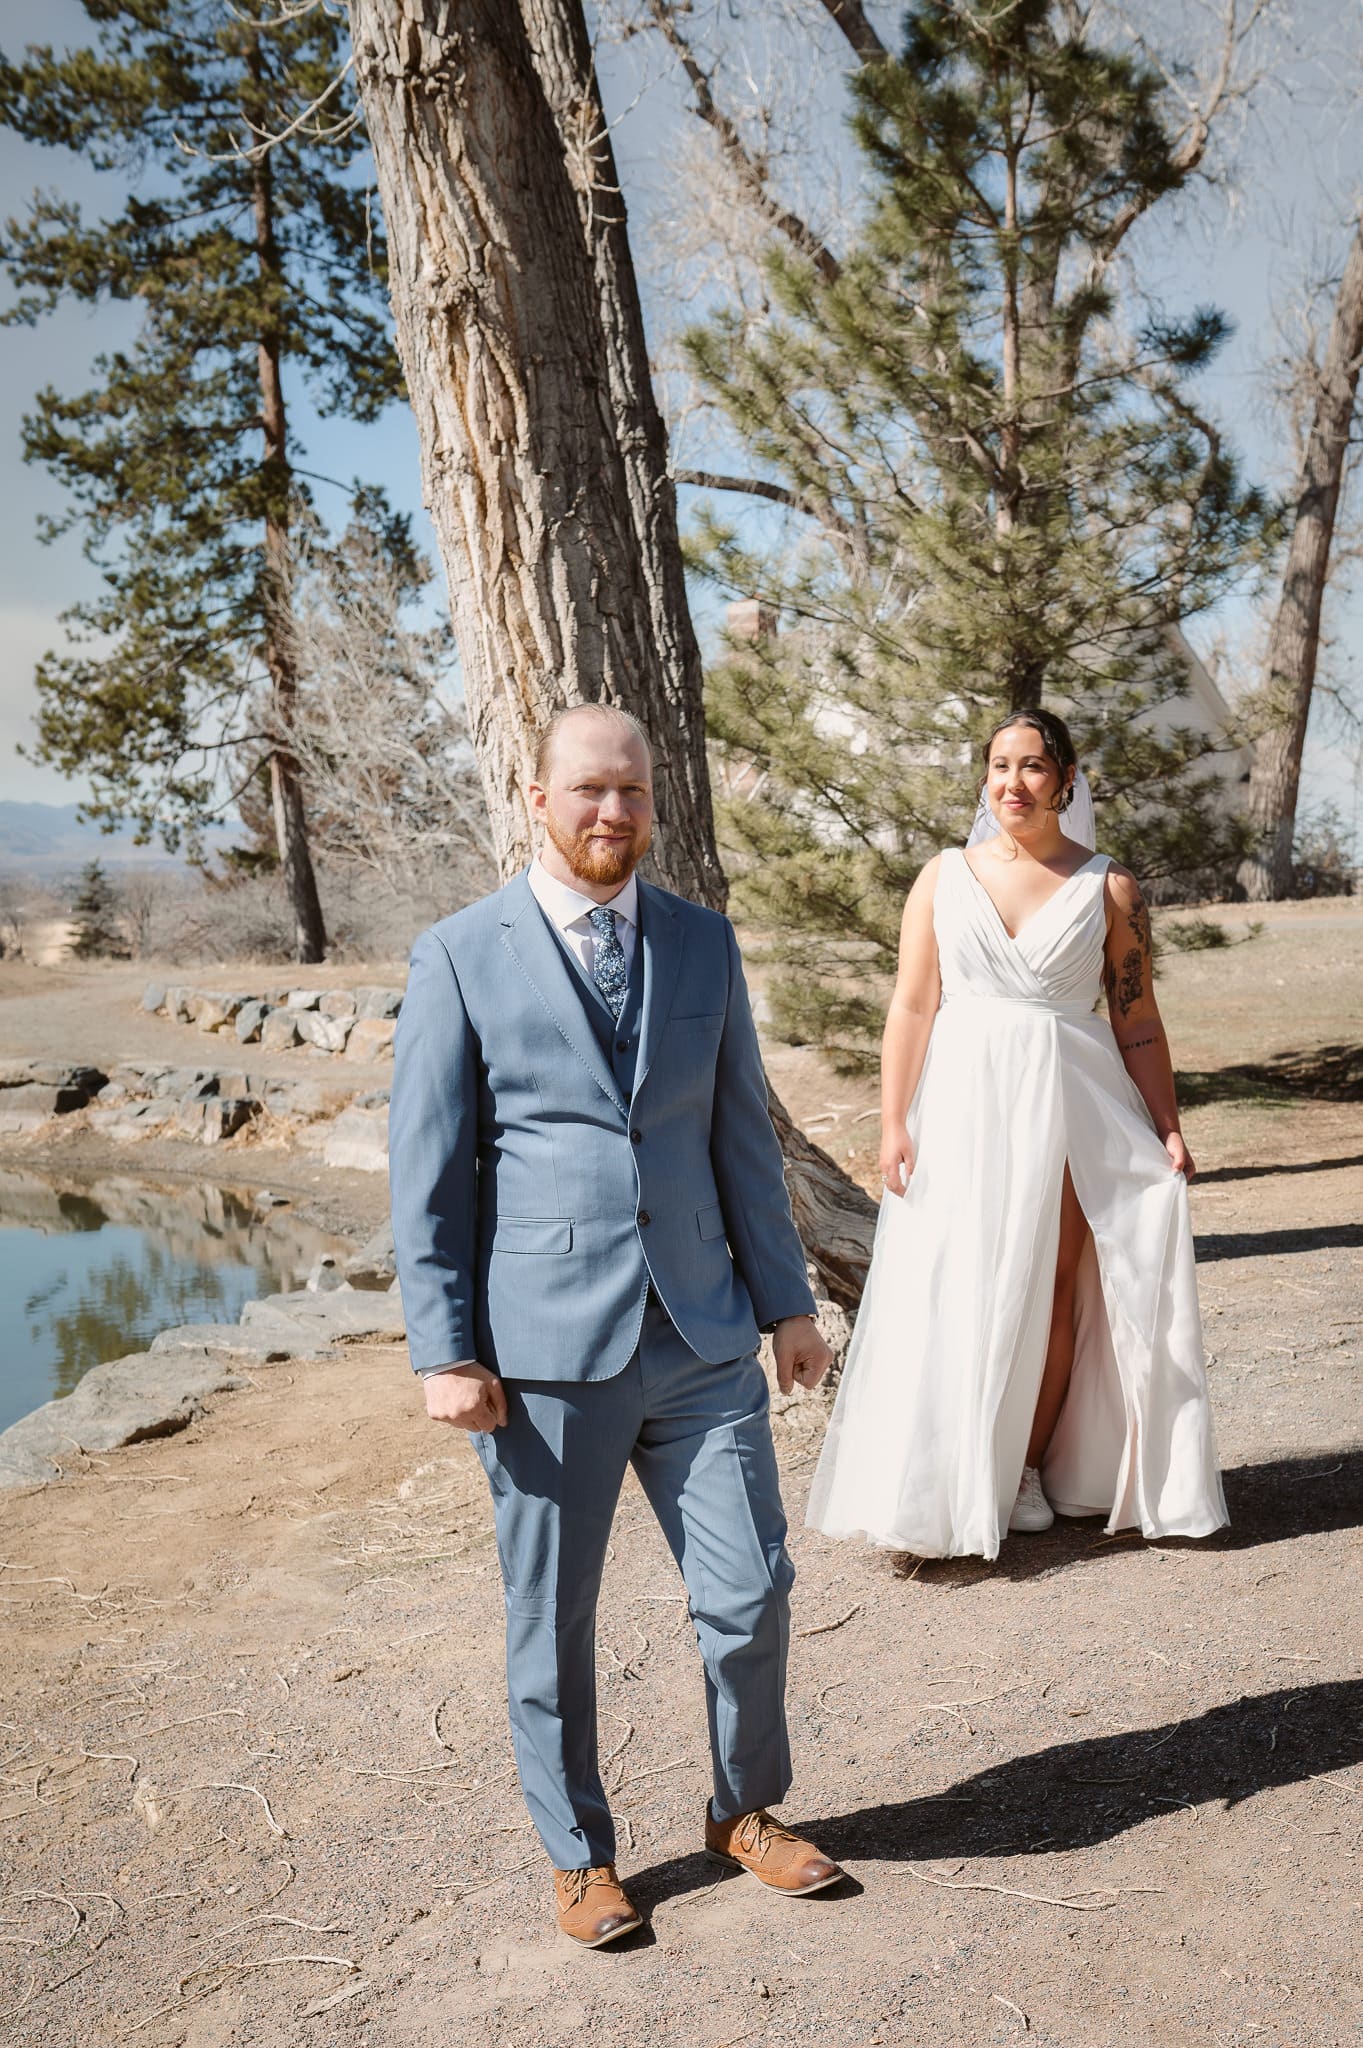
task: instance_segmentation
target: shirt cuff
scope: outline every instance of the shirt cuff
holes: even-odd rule
[[[477,1359],[464,1359],[423,1367],[417,1369],[417,1376],[424,1379],[457,1370],[461,1367],[478,1363]]]

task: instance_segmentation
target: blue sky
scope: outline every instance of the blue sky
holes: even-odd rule
[[[1282,450],[1263,399],[1262,364],[1273,347],[1271,309],[1315,250],[1341,261],[1351,198],[1361,184],[1360,119],[1345,103],[1363,96],[1330,89],[1316,55],[1297,64],[1244,144],[1238,205],[1209,201],[1171,230],[1163,221],[1143,253],[1143,269],[1170,308],[1211,301],[1232,315],[1238,332],[1206,384],[1206,399],[1227,423],[1252,473],[1271,478]],[[14,746],[32,732],[34,662],[46,649],[61,644],[57,613],[93,583],[75,535],[44,547],[34,532],[38,513],[60,511],[61,498],[43,471],[22,464],[20,419],[41,383],[72,391],[85,387],[94,354],[132,328],[130,311],[65,308],[35,328],[0,329],[0,798],[64,802],[84,793],[79,786],[17,757]],[[649,234],[655,213],[670,201],[678,139],[688,130],[675,75],[658,54],[635,45],[602,51],[601,66],[636,246]],[[345,479],[358,475],[385,486],[396,505],[411,511],[434,556],[421,498],[415,429],[405,409],[393,408],[369,429],[315,419],[295,392],[291,415],[306,444],[305,467]],[[0,211],[17,212],[36,184],[78,199],[94,212],[116,205],[99,179],[66,153],[32,149],[0,130]],[[3,42],[11,52],[26,41],[84,41],[89,24],[76,0],[7,0]],[[1357,768],[1321,718],[1312,733],[1304,798],[1308,805],[1329,799],[1357,817]],[[1336,644],[1332,665],[1347,676],[1351,648],[1363,642],[1363,598],[1347,587],[1332,596],[1326,625]],[[1321,37],[1334,19],[1331,0],[1306,0],[1296,14],[1303,36]],[[319,508],[342,510],[341,494],[318,485]],[[893,23],[895,9],[873,9],[882,24]],[[1352,50],[1346,58],[1363,84],[1363,67]],[[1245,623],[1232,612],[1223,623],[1233,632]],[[651,305],[651,323],[659,328],[663,313]]]

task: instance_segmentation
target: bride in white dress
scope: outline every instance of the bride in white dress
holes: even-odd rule
[[[885,1184],[872,1265],[806,1518],[830,1537],[860,1536],[923,1556],[997,1555],[1003,1532],[1049,1527],[1054,1514],[1107,1516],[1108,1531],[1138,1527],[1147,1537],[1204,1536],[1227,1522],[1209,1411],[1187,1192],[1194,1166],[1180,1133],[1171,1061],[1152,986],[1149,917],[1134,877],[1093,848],[1092,807],[1064,721],[1043,710],[1009,717],[987,742],[979,821],[967,850],[947,849],[924,867],[904,907],[899,973],[883,1040],[881,1166]]]

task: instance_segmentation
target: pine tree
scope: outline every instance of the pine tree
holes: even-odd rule
[[[129,958],[129,949],[119,927],[119,909],[117,893],[99,861],[91,861],[82,870],[79,888],[72,905],[72,930],[70,949],[76,958]]]
[[[767,259],[773,314],[761,338],[722,313],[688,337],[693,369],[750,452],[766,493],[799,513],[799,531],[763,548],[706,514],[691,542],[694,564],[732,594],[759,598],[785,629],[736,647],[711,675],[710,731],[746,771],[725,811],[725,832],[744,869],[736,900],[801,972],[778,991],[779,1021],[857,1065],[873,1046],[882,1000],[864,976],[892,969],[902,897],[927,855],[963,834],[973,803],[975,744],[1001,713],[1045,701],[1071,718],[1101,804],[1103,844],[1154,877],[1232,858],[1236,832],[1208,800],[1217,782],[1206,739],[1179,717],[1188,668],[1175,628],[1219,597],[1266,545],[1272,522],[1258,493],[1243,486],[1219,428],[1199,412],[1189,381],[1212,360],[1227,330],[1216,312],[1134,318],[1116,285],[1115,257],[1132,223],[1178,190],[1183,178],[1161,111],[1161,79],[1131,53],[1102,48],[1054,0],[918,0],[905,21],[903,58],[868,63],[855,78],[855,134],[867,161],[870,201],[863,233],[833,275],[784,246]]]
[[[399,386],[385,315],[383,246],[355,168],[362,145],[344,51],[345,26],[328,10],[194,0],[83,0],[96,31],[93,46],[60,55],[41,47],[0,65],[0,119],[30,141],[74,149],[127,189],[121,213],[90,222],[73,203],[40,193],[0,237],[0,256],[21,294],[8,318],[32,323],[63,300],[136,303],[142,311],[136,339],[99,357],[95,388],[73,398],[45,388],[25,426],[25,458],[45,464],[67,489],[70,509],[47,532],[78,526],[103,578],[100,594],[63,615],[77,650],[41,662],[38,757],[93,780],[92,816],[133,819],[143,836],[158,828],[172,848],[224,802],[224,765],[245,740],[244,714],[262,674],[269,679],[269,717],[254,730],[255,759],[268,762],[277,844],[302,960],[322,957],[325,938],[289,733],[296,682],[289,653],[289,532],[306,489],[286,411],[286,377],[295,372],[320,410],[372,421]]]

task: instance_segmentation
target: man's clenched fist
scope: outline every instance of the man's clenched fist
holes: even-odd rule
[[[432,1419],[474,1432],[494,1430],[506,1424],[508,1414],[505,1390],[499,1377],[481,1364],[465,1363],[423,1377],[427,1414]]]

